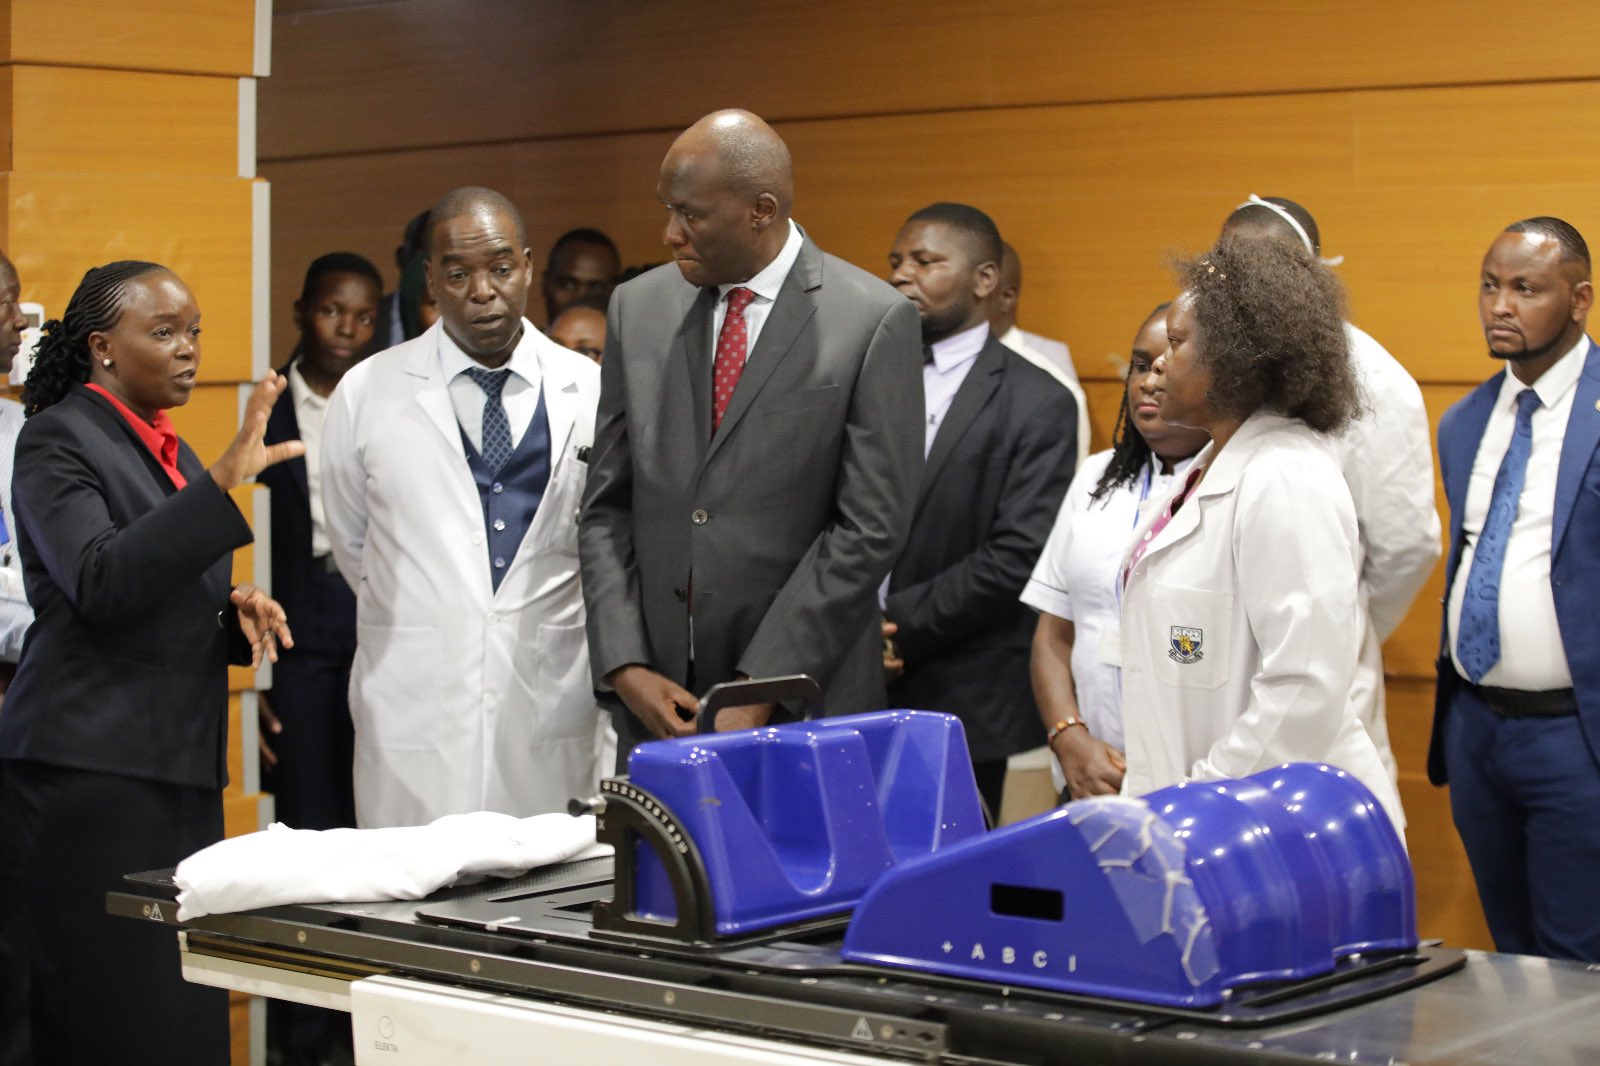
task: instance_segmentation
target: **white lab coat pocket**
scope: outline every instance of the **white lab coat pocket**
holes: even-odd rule
[[[576,556],[578,549],[577,533],[579,512],[586,475],[586,466],[569,458],[559,464],[547,485],[545,495],[541,502],[539,519],[545,518],[544,511],[549,510],[548,523],[540,533],[537,543],[541,550]]]
[[[445,657],[441,635],[435,627],[390,626],[359,624],[353,678],[358,690],[351,704],[355,726],[364,743],[380,749],[427,751],[437,747],[442,718],[440,680]]]
[[[573,624],[542,624],[538,626],[535,644],[535,690],[540,709],[538,732],[545,739],[594,736],[597,713],[590,676],[584,622]]]
[[[1148,609],[1149,629],[1141,638],[1155,643],[1158,649],[1153,656],[1155,678],[1164,685],[1184,689],[1215,690],[1228,683],[1233,593],[1184,588],[1153,581]]]

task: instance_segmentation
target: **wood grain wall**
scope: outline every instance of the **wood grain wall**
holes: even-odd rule
[[[204,330],[201,382],[188,405],[173,412],[178,429],[205,461],[220,453],[238,425],[238,387],[266,357],[266,186],[255,178],[255,77],[266,73],[268,18],[255,0],[0,0],[0,244],[18,267],[24,300],[41,302],[49,317],[59,317],[86,269],[115,259],[136,258],[165,263],[190,284],[202,309]],[[228,788],[223,799],[229,834],[259,829],[267,807],[257,785],[253,673],[237,669],[230,674]],[[246,996],[234,996],[234,1062],[250,1062],[250,1007]],[[247,517],[264,516],[265,491],[246,487],[234,495]],[[261,581],[257,557],[247,548],[234,556],[238,579]]]
[[[798,218],[825,248],[878,272],[901,219],[933,199],[968,200],[992,213],[1027,265],[1022,324],[1070,343],[1092,404],[1097,445],[1103,445],[1119,395],[1119,363],[1144,312],[1172,294],[1170,256],[1203,247],[1246,194],[1286,195],[1311,207],[1350,290],[1354,320],[1386,344],[1423,384],[1432,418],[1495,368],[1484,355],[1473,300],[1482,251],[1508,221],[1550,213],[1600,235],[1600,144],[1587,131],[1600,103],[1600,52],[1591,46],[1592,5],[1566,0],[1540,5],[1537,35],[1508,33],[1502,6],[1483,0],[1402,4],[1376,0],[1283,4],[1267,0],[881,0],[752,0],[740,5],[541,0],[278,0],[273,28],[275,75],[261,86],[260,167],[275,187],[271,302],[278,357],[288,350],[288,309],[310,258],[339,247],[366,253],[388,274],[403,222],[455,184],[484,183],[511,195],[527,214],[536,255],[567,227],[596,224],[615,236],[629,264],[663,259],[654,186],[659,160],[678,129],[715,107],[746,106],[776,123],[796,157]],[[1488,944],[1444,796],[1423,779],[1441,579],[1436,574],[1388,648],[1390,713],[1420,883],[1422,931],[1461,944]]]

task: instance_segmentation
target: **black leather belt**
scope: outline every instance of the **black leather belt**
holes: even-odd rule
[[[313,561],[314,565],[329,573],[339,573],[337,565],[334,557],[330,553],[314,557]]]
[[[1574,688],[1535,691],[1507,689],[1473,684],[1462,679],[1462,683],[1497,715],[1509,718],[1544,717],[1557,717],[1575,714],[1578,709]]]

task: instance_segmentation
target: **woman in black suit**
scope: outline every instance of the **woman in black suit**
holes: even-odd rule
[[[87,272],[59,321],[49,322],[23,393],[27,419],[17,442],[13,497],[26,590],[37,615],[0,715],[0,754],[17,813],[32,942],[34,1048],[38,1064],[98,1062],[226,1063],[229,1052],[225,993],[183,982],[171,929],[107,916],[104,897],[129,872],[167,867],[223,836],[228,663],[258,663],[292,641],[281,607],[257,588],[230,585],[231,553],[252,539],[250,527],[226,493],[263,468],[302,452],[299,442],[263,446],[267,414],[285,382],[274,374],[254,387],[238,436],[208,470],[177,437],[165,412],[188,401],[200,362],[199,309],[184,282],[156,263],[117,262]]]

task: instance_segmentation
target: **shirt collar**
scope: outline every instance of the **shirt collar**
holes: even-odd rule
[[[1538,396],[1542,407],[1548,410],[1556,405],[1568,391],[1574,388],[1582,372],[1584,361],[1583,355],[1591,343],[1586,334],[1581,336],[1574,346],[1544,372],[1532,386],[1526,385],[1508,368],[1499,395],[1499,403],[1515,411],[1517,397],[1525,388],[1532,388]]]
[[[301,371],[300,360],[296,359],[289,367],[287,377],[295,408],[299,410],[307,408],[326,408],[329,398],[320,395],[306,382]]]
[[[989,325],[985,322],[948,337],[932,345],[934,367],[941,374],[946,374],[974,360],[981,352],[988,338]]]
[[[751,290],[758,297],[771,302],[775,301],[789,273],[797,259],[803,243],[803,237],[797,225],[791,218],[788,222],[788,238],[776,257],[748,281],[718,285],[719,300],[725,300],[729,291],[741,287]]]
[[[542,379],[535,338],[540,334],[524,317],[522,321],[523,332],[509,359],[499,369],[508,369],[531,386],[537,387]],[[445,381],[449,382],[466,370],[488,369],[465,353],[454,341],[440,323],[438,346],[441,370]]]
[[[1147,462],[1147,467],[1153,479],[1178,479],[1184,477],[1195,462],[1198,457],[1198,453],[1174,462],[1170,474],[1163,474],[1160,469],[1161,460],[1152,453]]]
[[[91,389],[111,403],[144,444],[164,465],[175,467],[178,448],[178,436],[166,410],[158,409],[153,419],[147,422],[107,389],[92,383],[86,383],[85,387]]]

